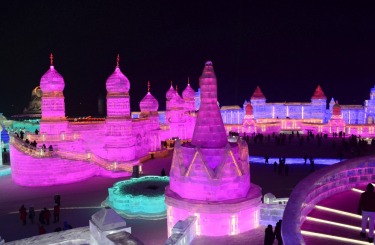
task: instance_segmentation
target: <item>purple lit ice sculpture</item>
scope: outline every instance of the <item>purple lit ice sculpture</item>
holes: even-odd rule
[[[170,236],[172,228],[178,220],[183,220],[192,215],[197,216],[196,231],[197,235],[217,236],[228,235],[235,235],[256,228],[259,224],[259,219],[261,200],[261,188],[250,183],[250,170],[248,160],[248,146],[243,140],[236,143],[228,143],[224,126],[217,102],[217,83],[212,64],[209,60],[205,65],[203,72],[200,78],[201,98],[201,103],[193,135],[192,142],[181,145],[178,140],[175,146],[170,175],[170,185],[166,189],[165,193],[167,208],[168,232]]]

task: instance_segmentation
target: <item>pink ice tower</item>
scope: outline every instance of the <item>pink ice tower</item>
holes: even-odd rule
[[[178,221],[193,215],[197,217],[196,228],[197,235],[217,236],[234,235],[256,228],[259,224],[259,216],[261,201],[261,188],[250,183],[250,170],[248,160],[248,147],[245,141],[240,140],[236,143],[229,143],[217,102],[217,82],[212,63],[207,61],[202,74],[199,79],[201,91],[201,103],[191,143],[181,145],[178,140],[175,146],[170,175],[170,184],[166,189],[165,195],[167,207],[168,230],[169,235],[174,224]]]
[[[133,136],[132,123],[130,115],[130,98],[129,93],[130,87],[130,83],[127,77],[121,72],[119,63],[120,59],[119,54],[117,57],[117,64],[115,70],[106,82],[107,96],[107,109],[105,146],[104,145],[105,153],[104,158],[114,161],[129,161],[135,159],[135,137]]]
[[[149,81],[148,80],[147,87],[147,93],[141,101],[140,104],[141,116],[140,114],[141,120],[148,117],[148,125],[146,126],[148,131],[150,135],[148,143],[149,145],[149,149],[147,149],[151,152],[156,151],[161,149],[160,141],[161,142],[160,136],[161,132],[159,124],[159,117],[158,112],[159,104],[155,97],[151,94],[150,89],[151,85]]]
[[[42,117],[40,123],[40,129],[41,133],[58,134],[65,132],[67,127],[67,120],[65,120],[65,105],[63,92],[65,85],[64,80],[61,74],[54,68],[53,61],[53,56],[51,52],[50,59],[50,68],[41,78],[40,83],[40,87],[42,91]]]

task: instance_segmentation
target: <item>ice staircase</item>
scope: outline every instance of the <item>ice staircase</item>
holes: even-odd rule
[[[360,236],[361,228],[361,216],[357,214],[358,201],[361,193],[365,190],[365,186],[361,186],[361,188],[354,188],[334,195],[320,202],[309,214],[301,228],[302,234],[307,245],[312,244],[326,245],[363,244],[370,244],[367,239]]]

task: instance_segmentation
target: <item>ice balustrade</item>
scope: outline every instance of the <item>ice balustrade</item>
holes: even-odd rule
[[[25,135],[25,137],[31,141],[42,142],[53,142],[70,141],[74,141],[80,139],[81,139],[81,134],[77,133],[62,133],[57,135],[53,135],[39,134],[38,135],[29,133],[27,132]]]
[[[365,157],[357,158],[341,162],[324,168],[310,175],[300,182],[294,189],[290,197],[284,212],[283,218],[282,233],[283,240],[285,245],[305,244],[301,231],[301,227],[307,216],[310,213],[317,203],[333,195],[350,189],[357,186],[367,184],[375,181],[375,156],[370,157]]]
[[[91,162],[107,170],[114,171],[121,171],[132,172],[134,164],[130,163],[117,162],[109,161],[90,152],[85,153],[81,153],[70,151],[66,151],[60,150],[55,147],[53,151],[49,151],[47,147],[45,150],[40,147],[35,147],[30,145],[26,143],[21,139],[12,135],[10,139],[11,144],[20,151],[28,155],[41,158],[44,157],[56,157],[80,161],[86,161]]]

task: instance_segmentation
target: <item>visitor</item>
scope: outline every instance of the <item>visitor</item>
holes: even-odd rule
[[[54,207],[54,223],[60,222],[59,221],[60,207],[60,206],[56,204]]]
[[[41,224],[45,224],[44,214],[44,210],[41,210],[39,214],[39,223]]]
[[[53,146],[51,145],[50,144],[48,148],[51,153],[53,150]]]
[[[26,225],[27,213],[26,209],[24,205],[22,205],[19,210],[20,219],[23,225]]]
[[[33,224],[35,215],[35,212],[34,207],[30,206],[29,209],[29,215],[28,216],[30,220],[31,224]]]
[[[314,172],[315,170],[315,164],[313,158],[310,162],[311,172]]]
[[[47,151],[46,150],[46,145],[44,144],[43,143],[42,148],[43,152]]]
[[[282,176],[283,174],[282,175],[283,169],[282,161],[280,161],[278,165],[278,175]]]
[[[60,201],[61,203],[61,196],[58,194],[57,193],[54,197],[54,201],[56,205],[57,204],[59,207],[61,205]]]
[[[23,141],[24,136],[24,132],[22,131],[20,131],[20,137]]]
[[[374,236],[375,214],[375,197],[374,186],[370,183],[366,186],[366,191],[362,193],[360,199],[358,207],[358,214],[363,216],[362,217],[362,229],[360,233],[361,237],[365,238],[366,234],[366,231],[367,221],[369,221],[369,229],[368,240],[371,244],[374,240]]]
[[[45,206],[43,211],[44,217],[44,219],[46,224],[49,225],[51,216],[51,213]]]
[[[289,165],[285,164],[285,170],[284,168],[285,172],[285,176],[288,176],[289,170]]]
[[[269,224],[265,230],[265,232],[264,245],[272,245],[274,242],[275,238],[275,234],[274,234],[272,225]]]
[[[281,230],[282,220],[279,220],[276,225],[275,227],[275,231],[274,231],[276,239],[277,239],[278,243],[278,245],[282,245],[283,243],[281,234]]]
[[[265,158],[265,164],[269,164],[269,156],[266,155]]]
[[[277,172],[278,165],[276,160],[274,163],[274,172]]]
[[[164,167],[161,172],[161,176],[166,176],[166,173]]]
[[[38,129],[35,129],[35,135],[38,135],[39,131]]]

